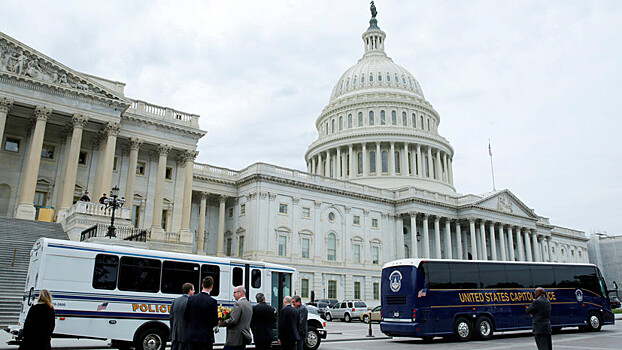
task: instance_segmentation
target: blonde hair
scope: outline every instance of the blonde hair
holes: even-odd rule
[[[50,307],[53,311],[55,309],[53,305],[52,304],[52,297],[50,293],[47,289],[42,289],[40,292],[38,300],[38,302],[43,303],[44,303]]]

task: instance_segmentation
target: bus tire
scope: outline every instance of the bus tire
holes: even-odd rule
[[[316,327],[312,326],[308,326],[308,331],[304,344],[304,349],[309,350],[317,350],[320,345],[321,340],[320,335]]]
[[[328,321],[331,321],[332,319],[332,317],[331,313],[327,312],[325,315],[325,319]]]
[[[136,350],[164,350],[166,347],[167,340],[163,331],[155,327],[149,327],[140,333],[135,344]]]
[[[344,321],[347,322],[351,322],[352,319],[349,313],[345,313],[344,317]]]
[[[492,322],[490,318],[486,316],[482,316],[477,319],[474,329],[474,332],[478,339],[485,340],[490,340],[493,336],[493,326]]]
[[[588,313],[587,327],[585,328],[589,331],[596,332],[600,331],[600,330],[602,326],[602,317],[597,313],[593,311],[592,311]]]
[[[470,340],[473,334],[473,327],[471,322],[467,318],[463,317],[459,317],[455,322],[454,327],[454,334],[456,339],[460,341],[466,341]]]

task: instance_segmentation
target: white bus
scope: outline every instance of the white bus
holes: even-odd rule
[[[12,334],[17,335],[22,327],[29,309],[36,302],[40,289],[48,289],[52,294],[56,317],[55,337],[107,339],[117,348],[126,348],[133,346],[142,350],[164,350],[169,337],[169,311],[172,300],[180,295],[183,283],[192,282],[199,291],[201,280],[206,276],[213,276],[215,283],[211,295],[216,298],[219,305],[231,307],[235,301],[232,294],[234,286],[241,285],[246,287],[248,300],[253,302],[258,292],[264,293],[267,302],[280,312],[283,297],[294,293],[295,268],[275,264],[225,257],[221,258],[133,248],[133,247],[98,244],[40,238],[33,246],[20,317],[18,325],[9,327]],[[308,324],[309,334],[306,340],[306,348],[315,350],[319,347],[321,339],[326,337],[325,322],[316,315],[309,314]],[[215,335],[216,344],[224,344],[226,333],[223,329]]]

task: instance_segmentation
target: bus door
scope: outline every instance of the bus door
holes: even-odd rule
[[[19,321],[20,326],[24,324],[27,313],[30,307],[36,303],[37,295],[35,291],[39,277],[39,273],[43,248],[42,241],[38,240],[33,247],[30,253],[30,259],[25,289],[22,298],[22,303]]]
[[[410,265],[408,266],[399,266],[391,268],[387,268],[382,271],[381,293],[382,297],[382,317],[384,322],[409,323],[413,322],[413,310],[422,299],[418,292],[422,288],[417,288],[419,272],[415,266]],[[422,308],[417,308],[416,322],[421,322],[424,317]]]
[[[262,292],[263,280],[263,269],[260,269],[259,266],[252,266],[246,263],[245,268],[245,276],[244,285],[247,291],[247,299],[251,302],[255,302],[257,293]]]
[[[277,339],[278,325],[278,320],[280,316],[280,312],[283,307],[283,300],[285,296],[292,296],[292,273],[280,272],[272,271],[271,276],[271,306],[275,308],[276,312],[275,323],[273,326],[274,333],[275,335],[274,339]]]

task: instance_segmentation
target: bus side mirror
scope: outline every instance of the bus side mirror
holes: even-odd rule
[[[614,287],[614,290],[618,290],[618,286],[616,282],[617,281],[613,281],[612,283]]]

